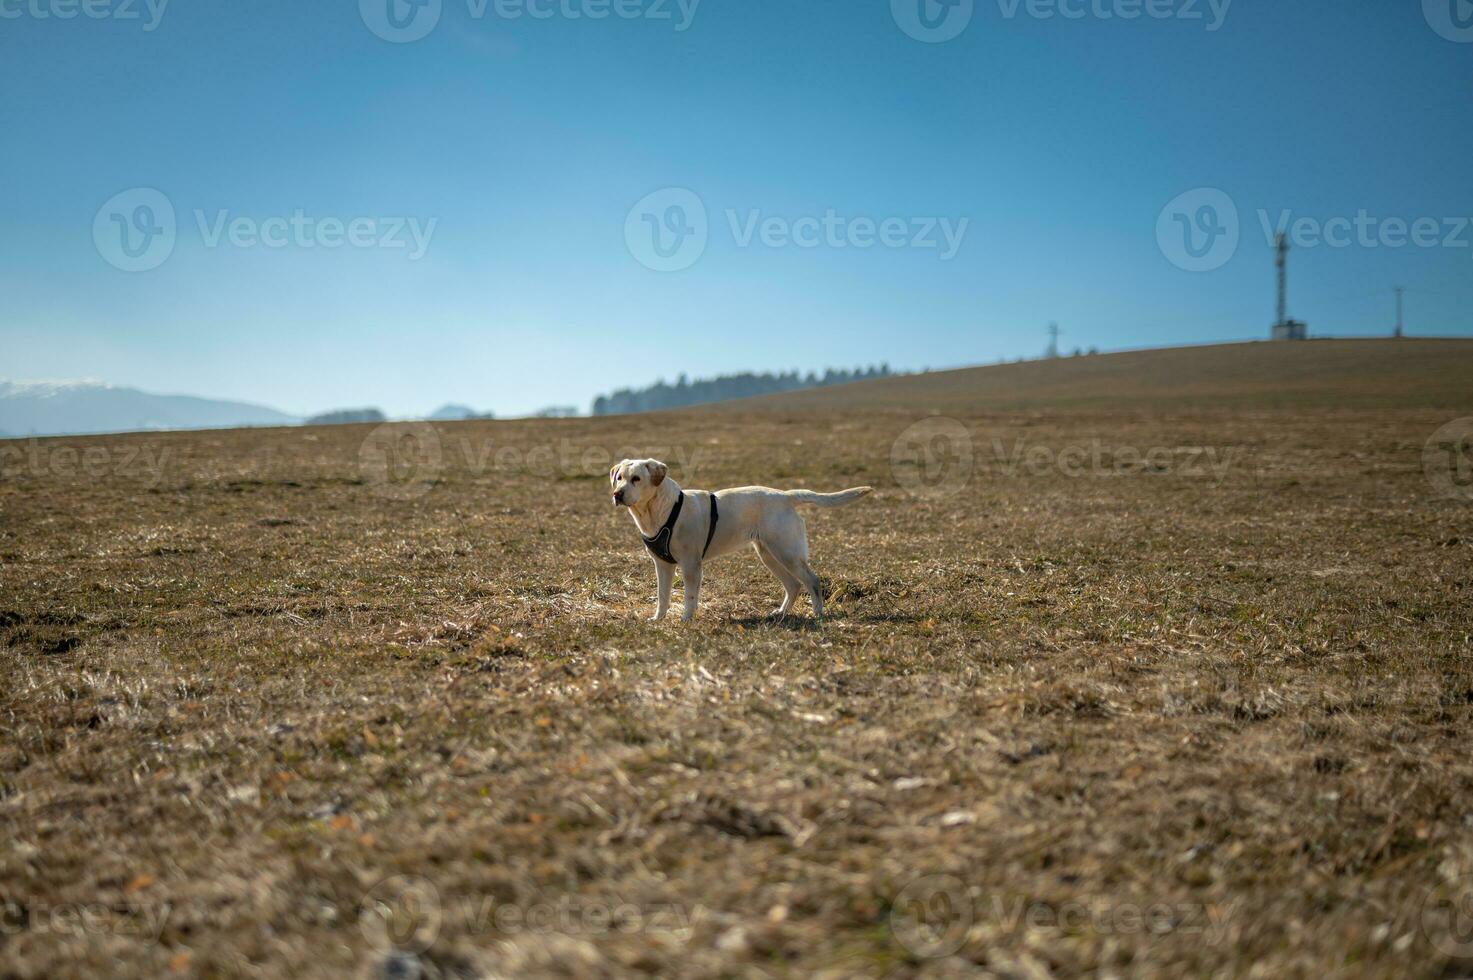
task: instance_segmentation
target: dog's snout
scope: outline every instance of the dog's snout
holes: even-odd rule
[[[620,488],[612,494],[615,505],[624,504],[624,488]]]

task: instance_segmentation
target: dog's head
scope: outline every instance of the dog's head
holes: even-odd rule
[[[610,470],[610,479],[614,506],[633,507],[653,497],[665,479],[668,471],[666,464],[655,459],[630,460],[625,458]]]

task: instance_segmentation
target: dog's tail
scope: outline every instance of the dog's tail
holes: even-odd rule
[[[785,491],[785,495],[797,503],[807,503],[826,508],[832,508],[846,505],[870,493],[873,488],[864,486],[833,493],[821,493],[803,489]]]

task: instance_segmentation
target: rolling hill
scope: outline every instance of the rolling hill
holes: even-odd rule
[[[1161,349],[1022,362],[905,376],[764,396],[702,407],[706,410],[808,411],[869,409],[959,411],[1238,409],[1418,408],[1460,410],[1473,408],[1473,339],[1370,339],[1273,343],[1265,342]]]
[[[1359,341],[1153,351],[935,373],[642,416],[266,428],[68,437],[0,447],[0,841],[0,955],[6,976],[974,976],[1466,976],[1473,887],[1473,484],[1428,444],[1473,403],[1473,341]],[[608,464],[626,454],[658,456],[687,491],[744,485],[875,490],[853,508],[804,514],[826,613],[767,617],[783,589],[749,549],[709,564],[694,622],[649,622],[658,581],[637,530],[609,501]]]

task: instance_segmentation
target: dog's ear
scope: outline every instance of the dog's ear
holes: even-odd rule
[[[668,467],[662,462],[652,459],[648,465],[648,470],[650,474],[653,486],[660,486],[668,473]]]
[[[611,483],[616,482],[618,472],[622,464],[622,461],[614,464],[609,473],[609,478]]]

